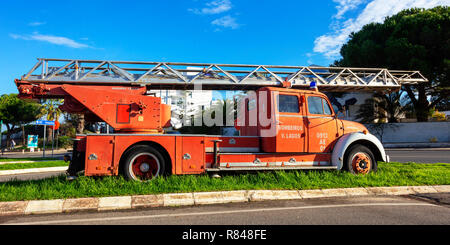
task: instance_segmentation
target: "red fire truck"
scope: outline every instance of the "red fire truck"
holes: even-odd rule
[[[35,99],[48,98],[64,98],[64,103],[60,108],[69,113],[84,114],[87,121],[104,122],[114,128],[114,133],[100,134],[81,134],[76,136],[69,170],[72,174],[83,169],[86,176],[123,175],[129,179],[145,181],[160,175],[218,173],[225,171],[316,169],[346,170],[356,174],[366,174],[377,169],[377,161],[390,162],[380,141],[359,123],[339,119],[326,95],[318,91],[376,91],[390,92],[399,90],[402,85],[415,84],[428,81],[417,71],[396,71],[374,68],[319,67],[183,63],[48,59],[40,58],[30,71],[15,81],[21,98]],[[257,91],[250,96],[244,96],[240,104],[240,114],[235,124],[240,136],[181,134],[165,134],[165,128],[170,127],[171,110],[169,105],[163,104],[160,98],[149,94],[150,89],[184,90],[196,89],[196,85],[208,90],[230,90]]]

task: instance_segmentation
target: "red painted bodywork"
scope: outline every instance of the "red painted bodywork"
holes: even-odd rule
[[[64,98],[64,103],[60,109],[70,113],[84,113],[88,121],[104,121],[117,131],[136,132],[162,132],[163,126],[167,124],[168,117],[164,117],[167,110],[170,112],[170,107],[161,104],[161,100],[159,97],[145,96],[146,91],[146,87],[114,86],[101,86],[63,85],[41,84],[34,86],[28,82],[16,81],[20,98]]]
[[[330,158],[333,147],[339,137],[351,131],[368,130],[360,124],[338,120],[333,111],[328,115],[318,115],[308,112],[308,98],[314,96],[323,98],[331,109],[331,104],[324,94],[316,91],[266,87],[258,90],[263,92],[248,100],[241,109],[245,116],[244,120],[236,122],[236,127],[240,132],[240,136],[176,135],[162,134],[164,127],[168,126],[170,106],[161,104],[160,98],[145,95],[147,88],[136,86],[105,86],[34,84],[24,81],[16,81],[21,98],[64,98],[65,104],[60,108],[70,113],[84,113],[88,120],[104,121],[113,127],[117,133],[111,134],[93,134],[76,136],[80,140],[77,145],[77,151],[85,153],[85,176],[118,175],[122,157],[127,149],[137,144],[150,144],[158,148],[170,164],[172,174],[197,174],[205,172],[207,168],[211,168],[214,160],[214,140],[220,140],[219,147],[218,164],[227,168],[239,167],[243,164],[252,167],[283,167],[288,168],[297,164],[303,166],[314,166],[331,165]],[[279,112],[277,95],[289,95],[295,97],[299,107],[297,112]],[[268,122],[273,122],[272,127],[253,119],[265,116]]]

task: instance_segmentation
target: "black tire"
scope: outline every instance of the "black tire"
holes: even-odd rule
[[[136,145],[129,149],[126,153],[123,159],[122,166],[122,172],[125,178],[129,180],[142,181],[148,181],[158,176],[165,175],[166,167],[166,162],[164,157],[158,150],[151,146],[147,145]]]
[[[367,174],[371,172],[377,172],[377,163],[373,153],[370,149],[363,145],[356,144],[350,147],[347,151],[344,159],[345,159],[344,165],[345,169],[351,173],[356,174]]]

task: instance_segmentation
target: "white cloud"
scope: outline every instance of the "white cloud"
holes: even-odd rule
[[[219,26],[233,29],[237,29],[240,25],[236,22],[236,19],[228,15],[214,20],[211,23],[211,24]]]
[[[46,24],[46,22],[32,22],[27,25],[31,26],[38,26]]]
[[[223,13],[228,11],[232,9],[232,4],[230,0],[215,0],[205,3],[206,7],[200,9],[196,8],[192,9],[188,9],[188,11],[190,11],[196,14],[203,15],[215,15]],[[227,15],[222,17],[214,19],[211,23],[211,24],[216,26],[234,29],[240,28],[240,24],[237,23],[236,18],[232,17],[230,16],[232,15]],[[215,31],[220,31],[220,28],[216,28]]]
[[[336,6],[337,12],[332,18],[341,19],[345,13],[351,10],[355,9],[366,0],[334,0],[332,1],[338,4],[338,5]]]
[[[350,33],[359,31],[365,25],[374,22],[382,22],[387,16],[391,16],[405,9],[412,8],[430,8],[441,5],[450,5],[450,0],[373,0],[368,3],[357,17],[353,19],[348,19],[341,21],[335,25],[332,32],[318,37],[314,40],[314,47],[313,51],[322,54],[329,59],[334,59],[338,58],[341,46],[347,41]],[[353,1],[341,0],[334,0],[339,5],[336,7],[338,11],[334,18],[341,19],[346,12],[357,7],[360,3],[346,7],[345,3],[351,2]],[[362,2],[357,0],[353,2]]]
[[[62,37],[50,35],[45,35],[37,33],[34,33],[30,35],[24,35],[10,34],[10,36],[14,39],[33,40],[37,41],[41,41],[72,48],[88,48],[91,47],[85,44],[79,43],[73,40],[66,37]]]
[[[196,9],[187,9],[190,11],[196,14],[217,14],[225,12],[231,9],[232,7],[231,1],[229,0],[216,0],[206,3],[206,7],[200,9],[194,8]]]

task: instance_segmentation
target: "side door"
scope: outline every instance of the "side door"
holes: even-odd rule
[[[190,136],[182,136],[182,168],[184,173],[198,173],[204,171],[205,156],[204,137],[202,136],[198,137]]]
[[[337,125],[333,110],[328,102],[324,97],[317,95],[306,95],[306,101],[308,113],[307,114],[306,126],[308,130],[308,152],[317,153],[327,153],[331,152],[334,143],[338,133],[337,129]]]
[[[305,129],[303,123],[303,115],[305,115],[304,108],[302,104],[301,95],[297,93],[291,93],[279,92],[276,97],[276,104],[278,105],[276,111],[278,117],[277,120],[277,133],[276,137],[277,141],[277,148],[276,152],[305,152]]]
[[[113,167],[114,136],[108,135],[91,135],[86,137],[85,172],[85,176],[102,175],[112,175],[115,171]]]

